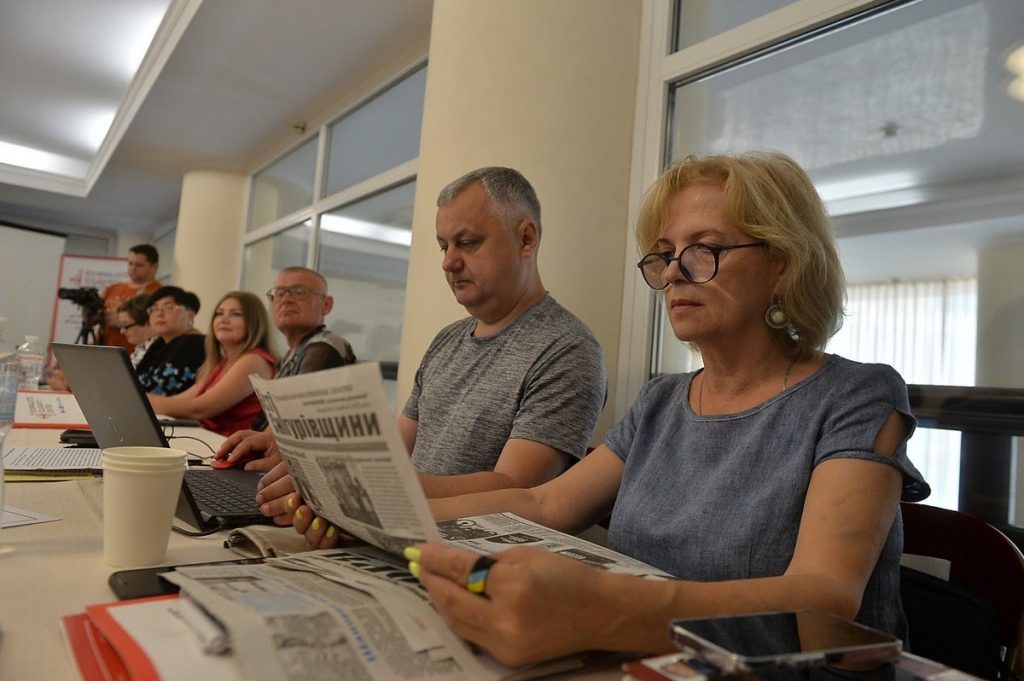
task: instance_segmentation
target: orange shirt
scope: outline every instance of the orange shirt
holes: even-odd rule
[[[137,285],[129,281],[112,284],[105,289],[101,295],[104,301],[105,311],[113,312],[123,302],[143,293],[150,294],[154,292],[162,286],[159,282],[153,281],[143,285]],[[105,329],[105,345],[124,346],[130,353],[135,347],[127,341],[117,325],[107,325]]]

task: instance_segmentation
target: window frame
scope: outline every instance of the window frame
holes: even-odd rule
[[[665,165],[669,148],[668,132],[670,89],[681,82],[692,80],[757,57],[761,52],[800,40],[817,31],[830,29],[842,22],[863,18],[917,0],[797,0],[784,7],[673,53],[676,2],[672,0],[644,0],[641,23],[641,37],[629,199],[629,226],[626,236],[619,360],[617,372],[619,386],[613,407],[615,421],[624,417],[643,385],[651,378],[660,348],[655,346],[658,301],[639,276],[635,264],[639,258],[633,227],[636,223],[645,190],[656,180]]]

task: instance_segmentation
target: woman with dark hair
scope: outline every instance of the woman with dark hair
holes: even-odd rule
[[[164,286],[153,293],[149,298],[147,309],[149,325],[157,337],[136,368],[138,378],[145,391],[151,395],[170,396],[186,391],[194,384],[199,368],[205,360],[204,336],[193,327],[195,315],[199,310],[200,302],[196,295],[175,286]]]
[[[150,326],[148,310],[150,295],[144,294],[126,300],[118,305],[116,309],[119,330],[134,348],[131,353],[130,358],[133,367],[137,367],[156,338],[156,334]]]
[[[206,340],[206,360],[199,372],[197,382],[186,391],[172,397],[148,396],[155,412],[169,416],[202,420],[203,427],[225,435],[251,427],[253,420],[260,414],[260,406],[249,379],[250,374],[256,374],[264,378],[274,378],[276,360],[269,347],[269,322],[265,307],[257,296],[243,291],[234,291],[227,294],[218,302]]]

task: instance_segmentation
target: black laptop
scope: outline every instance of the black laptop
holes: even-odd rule
[[[149,446],[168,447],[168,441],[137,378],[126,351],[118,347],[52,343],[50,347],[61,367],[100,448],[123,446]],[[270,521],[260,514],[255,499],[257,483],[262,473],[233,469],[190,469],[185,474],[176,512],[177,518],[191,526],[204,531]]]

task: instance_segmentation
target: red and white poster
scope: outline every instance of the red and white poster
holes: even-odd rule
[[[108,285],[128,279],[126,258],[74,255],[62,254],[58,277],[58,289],[75,289],[79,292],[72,294],[80,300],[86,301],[91,298],[91,292],[84,289],[94,288],[97,294],[101,294]],[[54,305],[54,313],[51,328],[50,340],[65,343],[74,343],[89,332],[83,325],[83,307],[72,300],[64,299],[58,295]],[[96,341],[90,338],[89,343]]]

